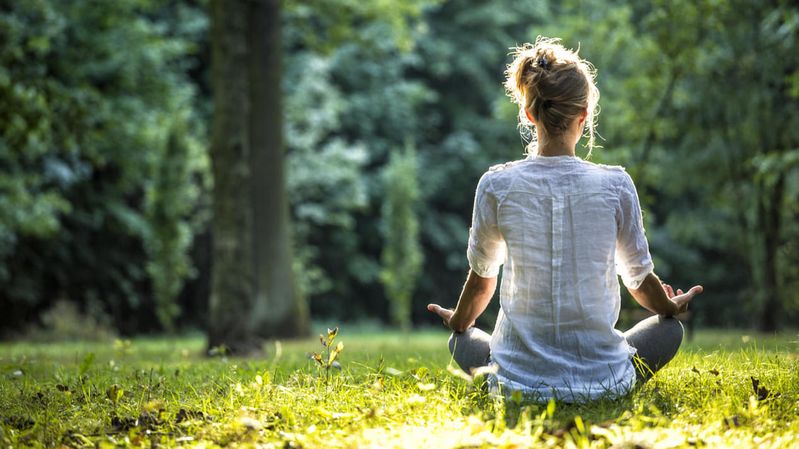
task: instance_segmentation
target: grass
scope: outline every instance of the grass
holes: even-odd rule
[[[202,337],[171,339],[137,339],[130,342],[33,344],[29,343],[0,344],[0,446],[7,447],[173,447],[358,448],[610,447],[619,448],[692,447],[798,447],[799,421],[799,335],[795,333],[766,337],[730,331],[700,332],[656,378],[624,398],[579,405],[557,404],[526,404],[492,398],[448,370],[449,359],[443,331],[358,333],[343,327],[337,339],[345,344],[339,359],[343,368],[326,376],[306,354],[320,350],[319,340],[268,343],[266,356],[260,359],[204,358]]]

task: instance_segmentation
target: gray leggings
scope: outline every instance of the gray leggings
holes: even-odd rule
[[[644,382],[665,365],[675,356],[681,344],[684,332],[683,327],[679,320],[655,315],[642,320],[624,334],[628,343],[637,350],[637,355],[633,361],[639,382]],[[487,365],[490,359],[489,341],[491,336],[482,330],[475,328],[471,328],[462,333],[453,333],[449,340],[449,349],[454,359],[465,373],[471,373],[472,369]]]

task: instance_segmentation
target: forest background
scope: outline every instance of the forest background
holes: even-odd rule
[[[624,165],[637,183],[657,272],[675,286],[703,283],[706,292],[692,304],[694,325],[752,327],[768,331],[798,324],[799,305],[799,8],[788,1],[719,0],[585,1],[286,0],[281,13],[284,68],[282,82],[288,196],[296,281],[313,320],[388,323],[406,327],[436,322],[423,308],[431,300],[454,306],[466,272],[465,247],[476,180],[490,165],[524,157],[514,109],[500,86],[510,47],[543,35],[560,37],[597,66],[602,112],[599,117],[600,145],[590,157],[593,162]],[[202,0],[43,1],[0,2],[0,332],[4,337],[52,335],[95,338],[106,333],[134,334],[208,329],[213,254],[211,142],[212,96],[209,3]],[[492,326],[496,301],[479,325]],[[623,318],[637,307],[626,297]]]

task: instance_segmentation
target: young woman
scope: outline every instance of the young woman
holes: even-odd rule
[[[507,71],[506,90],[520,108],[519,121],[532,135],[526,159],[492,167],[478,182],[467,253],[470,270],[455,311],[430,303],[428,310],[440,316],[453,331],[449,345],[455,361],[468,373],[480,366],[493,365],[490,385],[505,392],[519,390],[535,400],[557,399],[573,402],[626,394],[638,380],[643,382],[675,355],[683,338],[683,327],[673,316],[686,310],[691,299],[703,290],[699,285],[684,293],[662,283],[654,273],[637,194],[630,176],[620,167],[593,164],[575,156],[575,146],[586,129],[590,156],[599,96],[592,65],[553,39],[541,38],[516,49]],[[620,291],[617,272],[637,303],[656,314],[623,333],[614,328],[620,309]],[[494,294],[499,270],[504,263],[499,312],[493,335],[472,327]]]

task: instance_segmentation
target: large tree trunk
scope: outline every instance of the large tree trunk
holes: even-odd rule
[[[254,295],[252,256],[252,213],[249,201],[250,183],[248,120],[250,109],[247,74],[241,67],[246,67],[248,58],[247,27],[247,2],[214,0],[211,4],[212,79],[214,108],[211,147],[212,170],[214,178],[212,232],[212,263],[209,330],[209,347],[224,345],[235,353],[250,353],[258,348],[257,342],[252,338],[250,326],[246,324]]]
[[[211,152],[214,181],[212,230],[213,234],[212,275],[209,328],[209,347],[224,345],[234,353],[244,354],[255,352],[260,348],[261,338],[302,335],[307,332],[307,312],[294,287],[288,220],[288,211],[283,174],[284,160],[280,84],[281,73],[280,54],[279,0],[213,0],[211,4],[212,78],[214,105]]]

